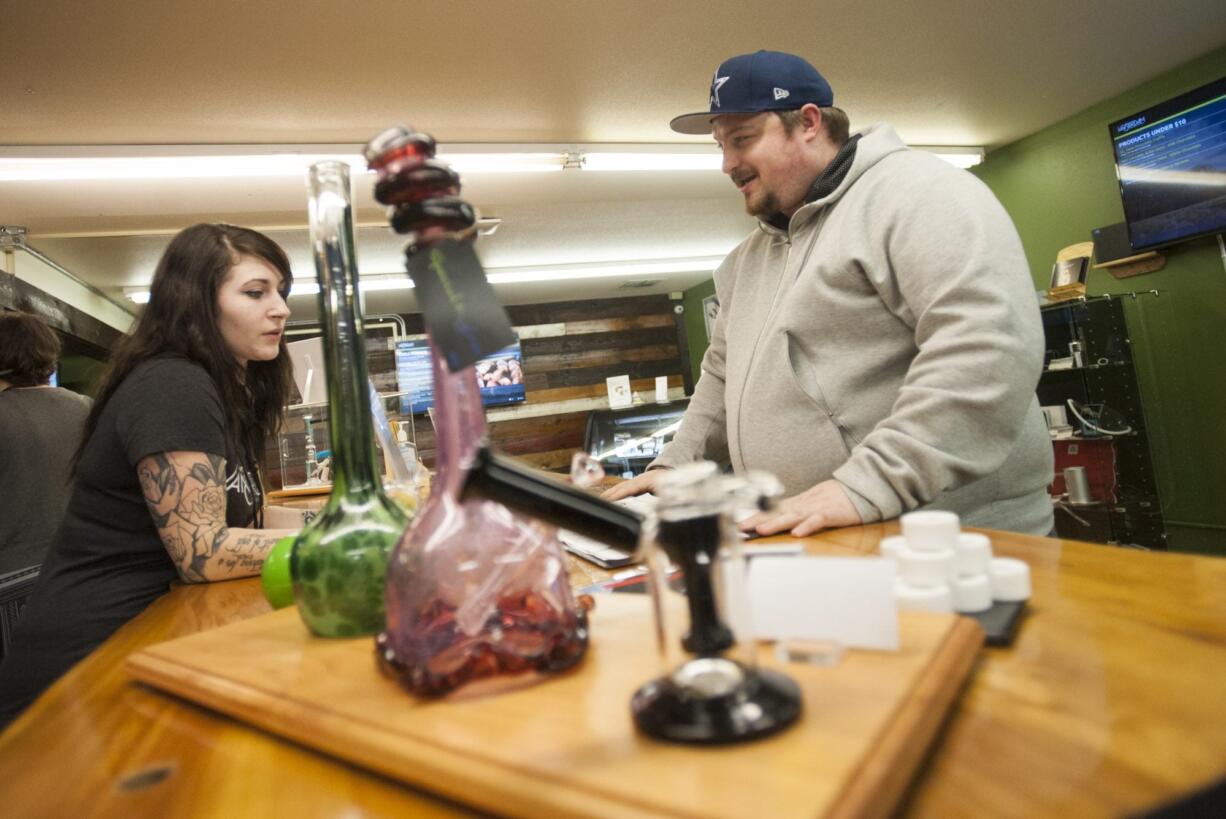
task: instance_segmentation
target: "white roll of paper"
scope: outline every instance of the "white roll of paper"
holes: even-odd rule
[[[895,583],[895,594],[900,608],[914,611],[953,612],[953,600],[949,585],[943,585],[931,587],[916,587],[899,578]]]
[[[1031,594],[1030,574],[1028,565],[1020,560],[1009,558],[993,558],[988,566],[993,600],[1001,602],[1015,602],[1027,600]]]
[[[954,576],[954,552],[950,549],[922,551],[907,546],[902,549],[897,557],[901,577],[910,585],[918,587],[932,587],[946,585]]]
[[[902,516],[900,520],[903,535],[907,538],[910,548],[920,550],[954,549],[960,529],[959,517],[953,512],[928,510],[908,513]]]
[[[993,601],[990,581],[986,573],[980,573],[956,577],[951,584],[954,609],[961,613],[971,613],[987,611],[991,606]]]
[[[989,562],[993,556],[990,539],[985,535],[978,533],[960,533],[957,539],[955,565],[955,574],[959,576],[982,574],[987,573],[989,566]]]

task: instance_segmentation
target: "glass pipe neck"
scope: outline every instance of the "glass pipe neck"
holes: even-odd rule
[[[349,169],[343,162],[327,161],[312,165],[309,177],[309,211],[312,248],[320,285],[318,301],[324,347],[329,401],[334,496],[368,495],[381,490],[379,474],[375,464],[371,412],[367,387],[368,375],[362,316],[358,304],[358,276],[353,232]]]

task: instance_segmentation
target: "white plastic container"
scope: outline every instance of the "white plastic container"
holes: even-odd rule
[[[930,550],[953,549],[956,545],[958,535],[960,531],[959,517],[953,512],[930,510],[907,513],[900,518],[902,532],[911,548],[922,551]]]
[[[1031,592],[1029,566],[1021,560],[1009,558],[994,558],[990,561],[989,574],[993,599],[1000,602],[1017,602],[1029,599]]]
[[[978,533],[960,533],[957,539],[955,565],[955,575],[963,576],[988,573],[989,563],[993,556],[990,539],[985,535]]]
[[[954,609],[961,613],[973,613],[987,611],[991,606],[993,602],[991,587],[988,575],[983,573],[956,577],[951,584]]]
[[[955,556],[952,549],[920,551],[908,546],[901,550],[897,559],[902,579],[910,585],[918,587],[933,587],[947,585],[954,576],[954,564]]]
[[[949,585],[943,585],[931,587],[915,587],[901,579],[895,581],[895,596],[901,609],[915,611],[926,611],[944,613],[953,612],[953,600]]]

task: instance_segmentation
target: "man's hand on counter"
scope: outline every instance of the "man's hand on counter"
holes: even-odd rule
[[[826,480],[797,495],[785,499],[774,509],[756,514],[740,522],[739,526],[742,532],[755,532],[759,535],[774,535],[789,529],[793,536],[807,536],[824,529],[862,524],[862,519],[855,507],[839,483],[834,480]]]
[[[631,479],[619,483],[603,491],[601,497],[610,501],[617,501],[627,497],[654,492],[657,482],[666,469],[660,468],[649,470]]]

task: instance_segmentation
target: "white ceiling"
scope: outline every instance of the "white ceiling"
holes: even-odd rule
[[[1078,2],[1055,0],[986,3],[775,0],[766,3],[515,0],[363,0],[346,4],[316,0],[113,0],[106,2],[4,0],[0,15],[0,151],[20,155],[22,146],[194,145],[328,143],[356,147],[391,123],[409,122],[447,143],[701,143],[668,130],[671,116],[705,108],[709,76],[721,58],[762,47],[802,53],[823,71],[856,127],[888,119],[910,144],[998,146],[1027,135],[1224,43],[1226,4],[1218,0]],[[465,196],[503,225],[478,245],[489,268],[720,255],[752,229],[735,191],[718,172],[599,174],[568,172],[550,175],[466,175]],[[291,251],[297,278],[314,275],[307,251],[304,186],[292,177],[140,182],[0,182],[0,224],[27,226],[30,244],[109,294],[146,281],[171,232],[198,220],[223,220],[267,229]],[[504,301],[526,302],[684,289],[710,274],[663,275],[652,289],[619,292],[620,279],[498,286]],[[359,269],[366,274],[400,271],[399,240],[384,229],[365,182],[358,185]],[[371,295],[369,311],[412,310],[411,293]],[[294,299],[297,318],[313,314],[310,298]]]

